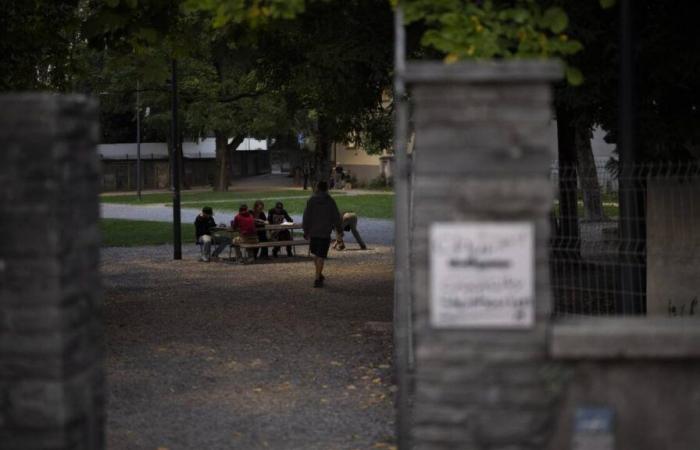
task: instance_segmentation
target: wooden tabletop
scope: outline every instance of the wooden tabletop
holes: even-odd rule
[[[297,229],[302,229],[302,223],[287,223],[285,224],[266,224],[263,230],[282,230],[286,229],[290,230]],[[213,227],[211,230],[214,232],[234,232],[233,228],[227,227]]]

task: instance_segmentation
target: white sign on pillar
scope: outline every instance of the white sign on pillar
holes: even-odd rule
[[[430,309],[432,326],[439,328],[531,328],[534,323],[534,225],[529,222],[451,222],[447,223],[433,223],[430,229]]]

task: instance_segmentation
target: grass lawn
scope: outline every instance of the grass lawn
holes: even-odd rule
[[[375,218],[386,219],[393,218],[393,202],[394,196],[391,194],[339,195],[332,193],[340,211],[353,211],[357,213],[360,218]],[[296,198],[290,198],[281,200],[289,214],[302,214],[307,202],[309,195]],[[215,204],[215,208],[226,211],[236,211],[241,201],[230,201]],[[266,211],[274,206],[274,201],[267,200],[266,202]],[[249,207],[252,207],[253,201],[247,201]],[[217,217],[217,221],[221,218]]]
[[[131,246],[159,245],[173,242],[172,233],[173,227],[171,223],[165,222],[142,221],[118,219],[101,219],[102,246],[126,247]],[[183,243],[194,244],[194,224],[181,224],[181,230]]]
[[[133,246],[156,245],[172,243],[172,223],[162,222],[116,219],[101,219],[101,228],[103,240],[102,246]],[[373,194],[352,196],[338,195],[333,194],[341,211],[355,211],[361,218],[379,218],[386,219],[393,218],[393,195]],[[299,198],[287,199],[283,200],[285,207],[290,214],[302,214],[307,201],[308,195]],[[183,243],[194,243],[194,225],[189,223],[183,223],[181,227]],[[238,208],[240,200],[233,201],[229,200],[222,203],[211,203],[215,210],[222,210],[232,211]],[[225,217],[221,215],[217,220],[228,222],[233,217]],[[266,201],[266,207],[273,207],[273,201]],[[252,201],[244,200],[252,207]]]
[[[617,202],[611,202],[603,201],[603,212],[605,216],[611,219],[619,218],[619,206]],[[577,204],[578,217],[581,218],[585,217],[585,211],[583,201],[579,200]],[[559,215],[559,201],[555,199],[554,204],[554,210],[555,214]]]
[[[273,202],[276,199],[282,197],[304,197],[310,195],[302,191],[296,190],[276,190],[272,191],[249,192],[243,191],[239,192],[233,191],[224,192],[204,191],[193,192],[187,191],[181,191],[181,202],[183,207],[199,207],[209,203],[213,205],[221,203],[234,202],[232,203],[250,202],[261,199],[267,203]],[[157,193],[143,194],[140,202],[134,194],[106,195],[101,195],[100,201],[104,203],[127,204],[135,205],[158,204],[168,204],[172,202],[172,193]]]

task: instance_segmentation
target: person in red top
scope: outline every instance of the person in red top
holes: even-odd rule
[[[235,231],[239,231],[239,236],[234,239],[234,244],[246,244],[257,243],[259,242],[255,223],[255,219],[251,213],[249,212],[246,204],[242,204],[239,209],[239,213],[236,215],[231,223],[231,228]],[[240,247],[236,246],[235,245],[236,257],[239,262],[245,262],[240,251]],[[248,249],[248,261],[253,260],[254,249]]]

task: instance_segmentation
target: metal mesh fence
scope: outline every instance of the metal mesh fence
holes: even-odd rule
[[[550,256],[555,315],[639,315],[644,314],[697,315],[700,272],[700,167],[694,163],[654,163],[637,165],[621,172],[616,165],[604,164],[584,170],[576,167],[552,166],[551,177],[557,195],[552,210],[552,234]]]

